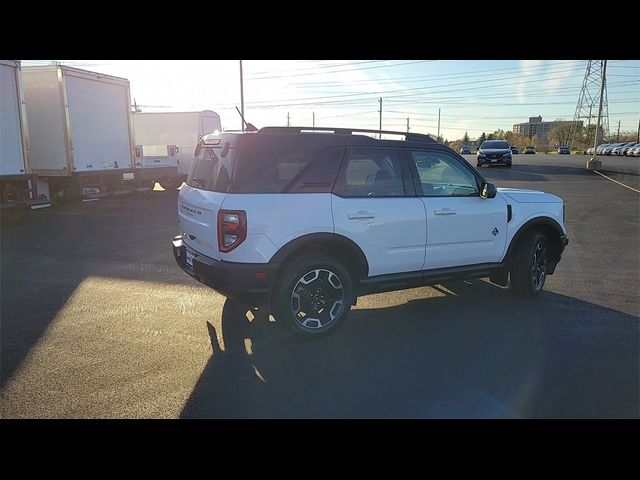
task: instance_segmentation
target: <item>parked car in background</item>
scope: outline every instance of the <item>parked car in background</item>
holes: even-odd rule
[[[585,154],[589,155],[593,155],[594,151],[594,149],[595,148],[592,147],[588,148],[585,152]]]
[[[559,148],[558,146],[557,153],[560,154],[571,154],[570,147],[566,146],[560,146]]]
[[[618,143],[614,143],[616,144],[610,144],[603,148],[602,153],[604,155],[611,155],[613,150],[619,146],[621,145]]]
[[[535,147],[530,145],[528,146],[526,146],[523,152],[525,154],[535,154]]]
[[[628,151],[638,145],[638,143],[634,142],[630,142],[630,143],[623,147],[620,152],[620,155],[623,155],[628,156]]]
[[[600,144],[596,149],[596,154],[598,155],[602,155],[605,148],[606,148],[611,144]]]
[[[512,153],[507,142],[503,140],[488,140],[483,142],[477,153],[477,166],[480,167],[484,165],[504,165],[511,168],[512,162]]]
[[[520,152],[519,153],[519,148],[516,146],[510,146],[510,151],[511,149],[512,154],[519,154]]]
[[[639,143],[634,147],[633,147],[627,151],[627,156],[640,156],[640,143]]]
[[[460,154],[462,155],[467,154],[471,154],[471,147],[468,145],[463,145],[460,150]]]
[[[625,147],[626,145],[626,143],[621,143],[623,144],[617,144],[611,151],[611,155],[615,155],[616,156],[621,154],[621,149]]]

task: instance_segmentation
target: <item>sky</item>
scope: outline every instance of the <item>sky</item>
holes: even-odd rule
[[[440,134],[450,141],[460,138],[467,132],[471,139],[498,129],[511,130],[514,123],[526,122],[529,117],[541,115],[544,120],[573,120],[587,64],[587,60],[513,60],[493,61],[471,60],[299,60],[243,60],[245,118],[257,127],[283,125],[312,126],[314,113],[316,126],[368,128],[377,129],[379,125],[379,98],[382,98],[382,129],[406,131],[408,118],[410,132],[438,134],[438,109],[440,109]],[[144,111],[181,111],[214,110],[220,114],[223,129],[240,129],[241,121],[234,107],[240,107],[240,62],[236,60],[55,60],[62,64],[130,79],[132,100]],[[620,131],[637,131],[640,114],[640,60],[609,60],[607,67],[607,86],[610,128],[615,134],[620,120]],[[23,60],[23,65],[50,65],[52,60]]]

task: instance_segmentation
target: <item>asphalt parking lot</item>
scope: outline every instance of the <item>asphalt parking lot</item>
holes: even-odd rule
[[[187,276],[174,263],[169,241],[176,232],[176,192],[154,192],[129,198],[108,199],[2,216],[0,298],[0,418],[271,418],[296,417],[421,418],[640,418],[640,211],[640,195],[584,169],[585,156],[515,155],[513,168],[482,168],[482,173],[499,186],[534,188],[557,194],[565,200],[570,245],[539,298],[523,299],[483,279],[362,297],[346,323],[326,337],[311,339],[287,336],[270,321],[267,312],[251,310],[231,302]],[[603,157],[603,173],[640,190],[640,159]],[[475,156],[466,157],[475,167]]]

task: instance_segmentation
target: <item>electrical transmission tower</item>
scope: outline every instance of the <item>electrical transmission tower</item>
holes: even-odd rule
[[[609,125],[608,108],[606,84],[606,67],[605,60],[589,60],[586,69],[585,75],[573,120],[573,125],[571,135],[574,145],[578,142],[580,134],[579,123],[582,119],[583,125],[587,127],[586,142],[588,147],[594,140],[591,130],[591,125],[598,116],[598,112],[600,100],[600,92],[603,92],[601,131],[601,140],[609,137]],[[601,87],[604,80],[604,88]]]

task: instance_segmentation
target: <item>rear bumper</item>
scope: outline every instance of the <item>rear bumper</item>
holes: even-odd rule
[[[172,246],[174,257],[179,267],[192,277],[227,297],[252,305],[265,305],[269,303],[271,290],[279,264],[273,263],[244,263],[220,261],[198,253],[193,258],[193,267],[186,264],[185,246],[180,235],[173,238]],[[256,273],[266,274],[266,278],[255,278]]]

